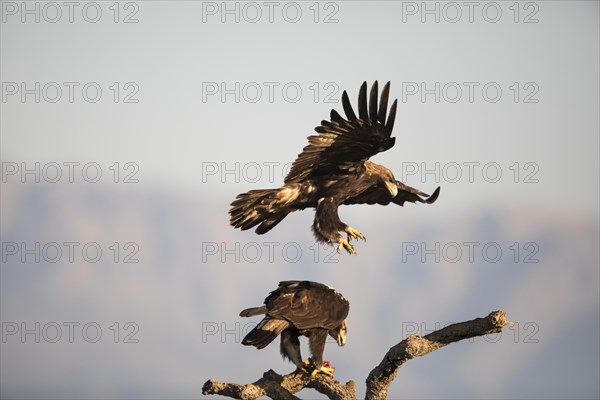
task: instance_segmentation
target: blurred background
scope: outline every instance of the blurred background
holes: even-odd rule
[[[364,395],[366,377],[389,348],[410,334],[426,334],[447,324],[477,318],[501,308],[516,325],[498,334],[457,343],[404,365],[389,391],[390,398],[444,399],[449,398],[599,398],[599,5],[593,1],[511,2],[239,2],[161,1],[52,3],[2,1],[1,50],[1,314],[2,330],[0,372],[2,398],[202,398],[201,387],[208,378],[241,383],[255,382],[268,368],[286,374],[295,368],[280,358],[278,343],[261,351],[240,345],[242,338],[259,320],[238,318],[239,310],[259,305],[280,280],[311,279],[336,287],[351,303],[347,346],[340,348],[331,341],[324,350],[340,381],[356,380],[359,397]],[[356,243],[357,256],[338,255],[333,248],[316,245],[311,232],[313,210],[292,214],[264,237],[228,227],[228,205],[241,191],[278,186],[314,128],[334,108],[341,111],[340,95],[347,90],[354,106],[361,82],[392,82],[391,97],[399,100],[395,130],[396,146],[372,160],[390,168],[397,178],[430,194],[439,185],[442,193],[434,205],[341,207],[340,218],[366,235],[369,241]],[[298,395],[303,398],[323,398],[308,389]]]

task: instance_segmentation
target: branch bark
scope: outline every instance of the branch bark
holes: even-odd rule
[[[386,399],[389,387],[395,378],[401,366],[412,358],[426,355],[451,343],[478,336],[501,332],[502,327],[513,324],[507,320],[505,311],[495,311],[485,317],[450,325],[423,337],[412,335],[403,340],[388,351],[379,365],[370,372],[366,381],[367,387],[365,400],[379,400]],[[254,400],[262,396],[278,400],[300,400],[294,394],[305,388],[312,388],[326,395],[330,400],[356,400],[355,382],[349,381],[345,385],[334,378],[319,373],[313,377],[302,371],[298,370],[286,375],[280,375],[270,369],[256,382],[244,385],[233,383],[225,383],[215,380],[208,380],[204,385],[202,391],[204,395],[214,394],[242,400]]]
[[[371,371],[367,379],[367,388],[365,400],[379,400],[386,399],[389,387],[395,378],[399,370],[404,363],[415,357],[424,356],[451,343],[478,336],[501,332],[502,327],[513,324],[507,320],[505,311],[496,311],[491,313],[486,317],[450,325],[440,330],[431,333],[423,337],[412,335],[391,348],[386,354],[380,364]]]
[[[241,385],[233,383],[225,383],[214,380],[208,380],[204,385],[202,391],[204,395],[215,394],[243,400],[254,400],[262,396],[266,396],[272,399],[280,400],[300,400],[294,394],[305,388],[312,388],[324,394],[333,400],[356,400],[355,389],[355,383],[351,380],[344,385],[334,378],[322,374],[318,374],[312,377],[308,374],[297,369],[297,370],[289,374],[282,376],[271,370],[264,373],[262,378],[255,382],[245,385]]]

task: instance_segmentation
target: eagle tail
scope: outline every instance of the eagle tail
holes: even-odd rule
[[[285,187],[277,189],[254,190],[238,195],[235,200],[231,203],[232,207],[229,212],[231,225],[242,230],[246,230],[260,224],[256,230],[256,234],[264,234],[273,228],[286,217],[289,212],[283,208],[290,202],[290,188]]]
[[[255,347],[258,349],[262,349],[272,342],[282,332],[289,326],[288,322],[284,320],[273,319],[269,318],[264,318],[256,327],[245,336],[242,342],[243,345],[250,345]]]
[[[264,306],[249,308],[242,311],[238,314],[242,317],[251,317],[253,316],[265,314],[267,310],[266,306],[262,305]]]

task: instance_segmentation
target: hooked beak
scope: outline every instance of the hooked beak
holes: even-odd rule
[[[386,187],[390,193],[393,199],[394,198],[395,198],[398,192],[398,188],[395,182],[391,182],[387,181],[385,183]]]
[[[339,346],[344,346],[346,343],[346,338],[347,337],[339,335],[341,336],[338,336],[338,340],[337,341]]]

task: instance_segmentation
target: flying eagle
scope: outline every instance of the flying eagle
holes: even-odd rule
[[[267,296],[263,306],[245,309],[240,313],[240,317],[248,317],[265,314],[265,316],[255,328],[246,335],[242,342],[243,345],[251,345],[260,350],[270,344],[277,336],[281,335],[280,351],[284,359],[288,359],[301,369],[307,371],[306,367],[310,367],[313,375],[319,371],[332,376],[334,369],[329,362],[323,362],[323,352],[328,335],[334,338],[340,347],[345,344],[347,328],[345,320],[349,311],[349,302],[339,293],[329,286],[320,283],[309,281],[284,281],[279,283],[279,287]],[[304,362],[301,357],[299,335],[307,336],[309,340],[309,346],[312,357]]]
[[[362,83],[358,98],[358,118],[352,108],[346,90],[342,96],[342,103],[347,119],[332,109],[330,116],[331,121],[324,121],[314,130],[319,134],[308,137],[308,144],[294,162],[289,173],[284,180],[284,186],[276,189],[254,190],[238,195],[231,204],[230,215],[230,225],[245,231],[259,224],[254,232],[264,234],[273,228],[291,212],[311,207],[317,208],[312,228],[318,242],[338,245],[338,253],[343,248],[352,254],[356,253],[350,242],[353,238],[366,239],[361,233],[341,221],[338,215],[339,205],[364,204],[376,204],[386,205],[392,202],[401,206],[406,202],[434,203],[439,194],[439,186],[431,196],[396,180],[389,168],[367,161],[371,156],[394,147],[395,139],[391,135],[396,114],[397,99],[393,103],[386,121],[390,82],[383,87],[378,107],[378,84],[376,80],[371,89],[367,105],[367,82]],[[339,232],[345,232],[348,236],[346,241]]]

